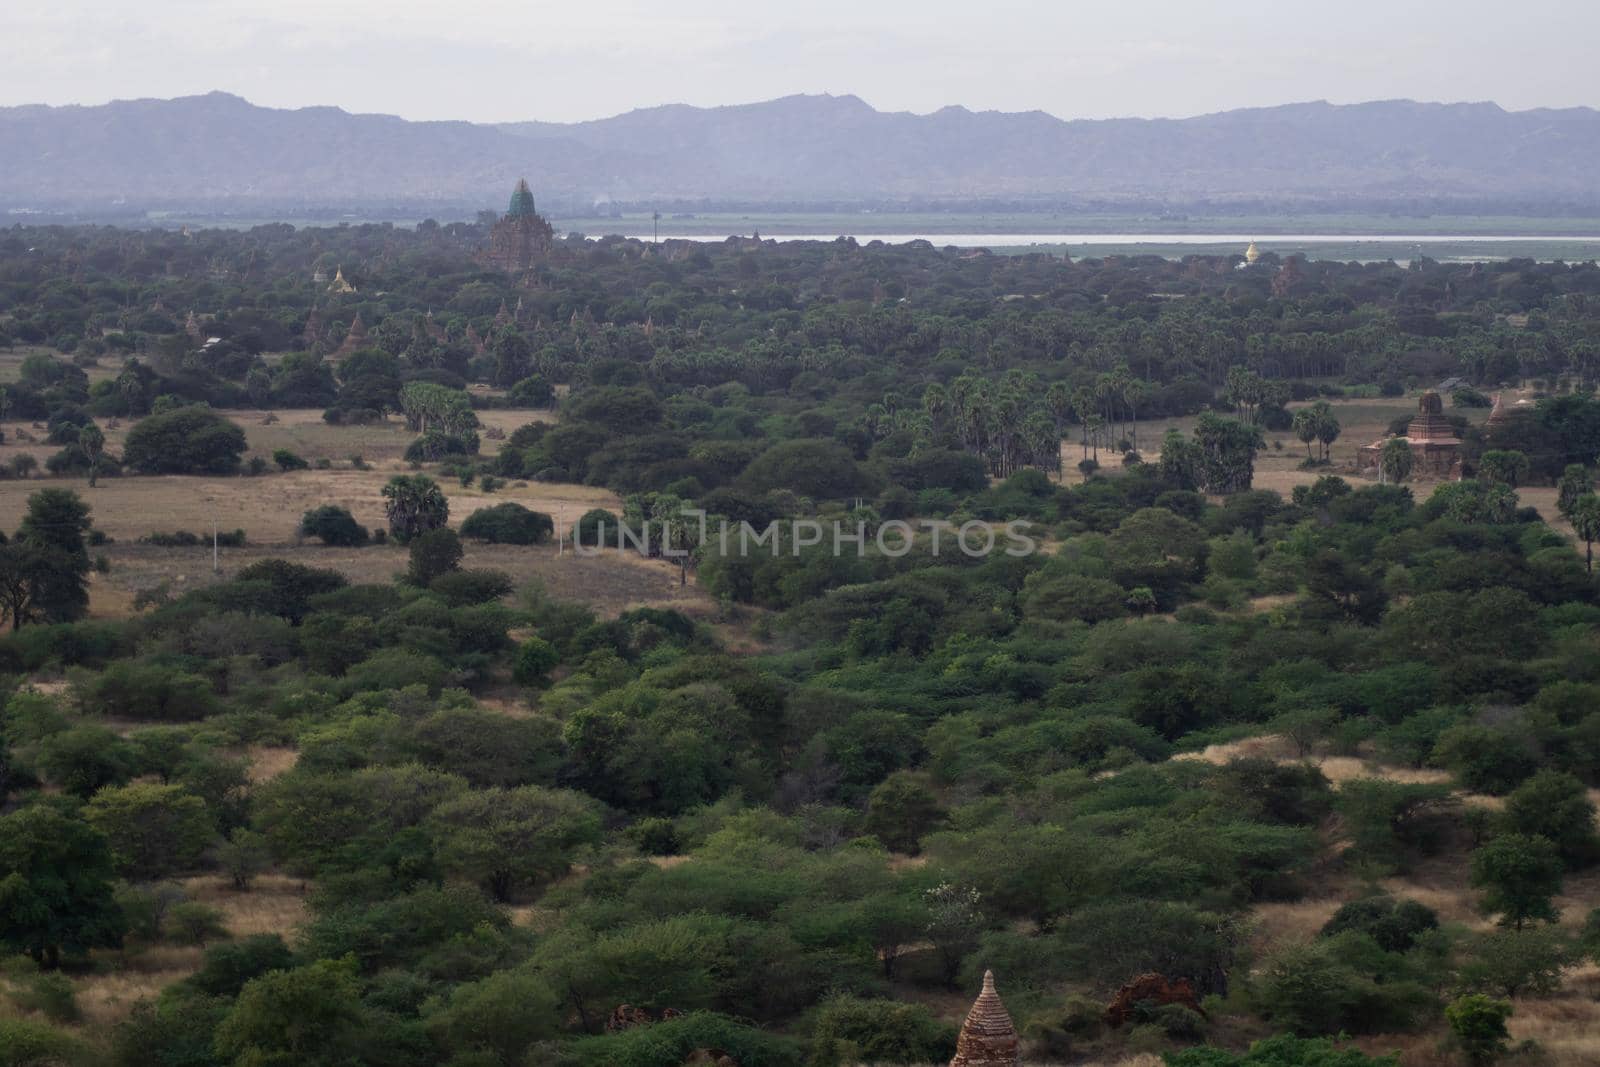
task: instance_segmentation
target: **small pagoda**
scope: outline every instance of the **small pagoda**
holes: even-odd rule
[[[965,1019],[958,1036],[956,1053],[948,1067],[1020,1067],[1019,1040],[1012,1020],[997,992],[992,971],[985,971],[982,990]]]
[[[1461,475],[1461,442],[1455,429],[1444,415],[1441,397],[1437,392],[1431,390],[1424,393],[1419,400],[1417,415],[1410,421],[1405,435],[1394,439],[1406,441],[1412,453],[1414,470],[1419,476],[1458,480]],[[1358,455],[1358,469],[1364,472],[1374,472],[1380,469],[1382,451],[1389,439],[1381,439],[1360,449]]]
[[[491,227],[487,246],[479,254],[479,261],[486,267],[511,272],[528,270],[537,262],[547,257],[554,246],[554,231],[550,223],[537,213],[533,195],[525,179],[520,179],[513,191],[507,213]]]

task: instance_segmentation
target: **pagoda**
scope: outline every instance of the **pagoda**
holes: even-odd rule
[[[1491,436],[1504,428],[1517,412],[1506,408],[1503,402],[1503,394],[1497,392],[1494,397],[1492,408],[1485,427],[1487,433]]]
[[[1461,442],[1454,428],[1444,414],[1442,400],[1437,392],[1431,390],[1422,394],[1418,404],[1418,411],[1408,425],[1405,436],[1392,439],[1406,441],[1412,453],[1414,470],[1418,475],[1454,479],[1461,476]],[[1360,449],[1358,453],[1358,470],[1380,471],[1382,450],[1389,439],[1381,439]]]
[[[553,226],[536,211],[534,199],[526,180],[521,179],[512,193],[507,213],[491,227],[487,246],[479,253],[479,260],[484,266],[505,271],[526,271],[549,254],[554,244]]]
[[[992,971],[985,971],[981,992],[965,1019],[958,1036],[956,1053],[948,1067],[1020,1067],[1019,1040],[1012,1020],[997,992]]]
[[[345,339],[339,347],[333,354],[333,358],[341,358],[350,354],[365,345],[367,341],[367,329],[358,310],[351,323]]]

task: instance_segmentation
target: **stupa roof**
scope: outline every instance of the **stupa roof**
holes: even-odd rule
[[[1020,1064],[1018,1039],[1013,1022],[997,992],[992,971],[985,971],[981,992],[969,1012],[959,1033],[956,1054],[948,1067],[1016,1067]]]

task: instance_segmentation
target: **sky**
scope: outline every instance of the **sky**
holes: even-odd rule
[[[1243,107],[1322,99],[1343,103],[1402,97],[1447,102],[1492,100],[1507,108],[1600,106],[1600,68],[1591,55],[1600,36],[1600,5],[1590,0],[1351,0],[1318,6],[1283,0],[808,0],[592,0],[556,3],[511,0],[7,0],[0,42],[0,104],[96,104],[137,97],[169,97],[223,90],[272,108],[326,105],[419,119],[576,121],[667,103],[733,105],[797,93],[855,94],[880,110],[926,113],[948,105],[1009,111],[1043,110],[1062,118],[1178,117]]]

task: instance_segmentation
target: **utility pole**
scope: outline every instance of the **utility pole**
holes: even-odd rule
[[[218,532],[217,520],[214,516],[213,521],[213,574],[219,573],[219,555]]]
[[[653,211],[653,237],[652,244],[659,244],[659,220],[661,216],[659,211]]]

